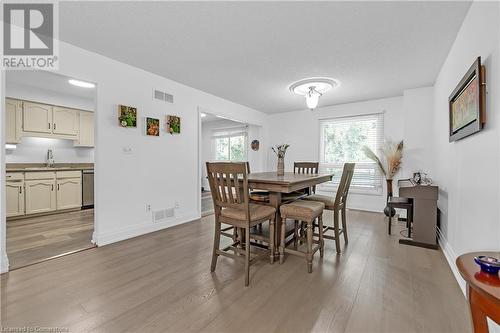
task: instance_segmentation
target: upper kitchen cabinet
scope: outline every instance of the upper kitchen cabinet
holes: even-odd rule
[[[75,142],[75,147],[94,147],[94,113],[90,112],[80,111],[79,114],[79,127],[77,139]]]
[[[22,101],[7,98],[5,102],[5,109],[6,113],[5,118],[5,124],[6,138],[5,136],[6,143],[13,144],[19,143],[21,138],[22,118]]]
[[[52,124],[53,122],[52,133],[54,134],[69,135],[77,137],[78,132],[78,124],[79,110],[71,109],[62,107],[54,106],[52,113]]]
[[[53,125],[52,124],[53,107],[49,105],[27,102],[23,102],[23,132],[43,134],[51,134]]]

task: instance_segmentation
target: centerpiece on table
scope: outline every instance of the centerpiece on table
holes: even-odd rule
[[[393,195],[393,177],[397,174],[401,167],[403,154],[403,140],[396,144],[388,139],[380,149],[382,154],[385,159],[386,164],[385,168],[380,158],[367,146],[363,146],[363,151],[365,155],[376,163],[381,173],[385,176],[387,185],[387,202]],[[395,215],[395,209],[390,210],[387,204],[384,210],[384,214],[387,216],[391,215],[391,217]]]
[[[283,144],[279,145],[275,146],[277,147],[272,147],[272,151],[275,153],[278,159],[277,168],[277,175],[279,176],[283,176],[284,174],[284,159],[286,152],[290,145],[286,144]]]

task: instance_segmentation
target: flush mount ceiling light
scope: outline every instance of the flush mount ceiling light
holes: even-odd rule
[[[94,88],[95,86],[95,84],[93,83],[77,80],[73,79],[69,79],[68,82],[73,85],[78,87],[85,88]]]
[[[306,100],[307,107],[312,110],[316,108],[319,102],[319,98],[326,92],[339,86],[340,82],[334,79],[321,77],[316,77],[314,78],[309,78],[298,81],[290,85],[289,90],[294,93],[300,95],[304,96]]]

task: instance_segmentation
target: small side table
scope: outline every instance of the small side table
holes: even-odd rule
[[[459,272],[467,283],[467,292],[473,325],[474,333],[488,333],[487,316],[500,325],[500,279],[498,275],[487,274],[480,271],[480,267],[474,261],[474,257],[482,255],[500,258],[500,252],[477,252],[462,255],[457,258],[456,262]]]

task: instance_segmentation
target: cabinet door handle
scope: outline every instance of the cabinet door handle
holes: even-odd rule
[[[56,123],[53,124],[53,129],[56,130]]]
[[[22,186],[20,186],[19,189],[19,193],[22,194]]]
[[[48,123],[48,129],[51,129],[51,125],[52,124]]]
[[[60,187],[58,186],[61,184],[57,184],[57,188],[58,192]]]
[[[51,191],[55,190],[54,189],[54,185],[52,183],[51,187]]]

